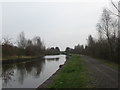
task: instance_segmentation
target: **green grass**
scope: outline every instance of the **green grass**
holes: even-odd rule
[[[63,68],[59,74],[60,75],[58,75],[54,78],[53,83],[48,86],[48,88],[88,88],[86,87],[90,88],[91,86],[89,84],[89,78],[86,73],[87,69],[85,68],[84,64],[79,55],[72,55],[68,60],[66,64]]]

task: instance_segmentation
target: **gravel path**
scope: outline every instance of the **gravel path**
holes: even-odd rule
[[[88,69],[88,73],[93,79],[90,81],[91,85],[97,88],[118,88],[118,71],[111,68],[112,67],[107,66],[101,62],[87,56],[81,55],[81,57],[84,61],[85,64]]]

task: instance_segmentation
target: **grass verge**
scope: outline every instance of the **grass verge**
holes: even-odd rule
[[[118,68],[120,68],[119,64],[109,61],[102,59],[94,58],[99,61],[112,68],[118,70]]]
[[[24,59],[35,58],[32,56],[13,56],[9,57],[2,58],[0,59],[5,60],[18,59]]]
[[[87,69],[88,68],[85,68],[84,64],[79,55],[72,55],[67,61],[67,63],[63,67],[60,73],[53,79],[53,83],[52,83],[47,87],[50,88],[89,88],[92,86],[89,86],[89,78],[86,73]]]

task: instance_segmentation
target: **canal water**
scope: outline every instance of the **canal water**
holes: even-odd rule
[[[66,56],[64,55],[48,55],[50,56],[45,56],[43,60],[41,59],[40,59],[33,61],[29,62],[25,62],[13,64],[3,65],[2,68],[2,74],[0,78],[1,81],[2,79],[2,88],[36,88],[48,79],[53,74],[59,69],[59,65],[64,64],[66,60]]]

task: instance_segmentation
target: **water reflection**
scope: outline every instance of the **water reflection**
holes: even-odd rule
[[[44,63],[45,65],[45,60],[36,60],[36,61],[20,63],[13,64],[3,65],[2,70],[2,76],[3,88],[4,86],[7,87],[11,82],[13,78],[14,80],[14,76],[17,76],[19,83],[23,84],[24,81],[27,76],[30,75],[34,77],[35,78],[37,78],[40,74],[42,70]]]
[[[45,59],[44,60],[40,59],[34,61],[21,63],[17,63],[5,65],[2,66],[2,76],[1,74],[2,81],[2,85],[4,89],[4,87],[7,88],[27,88],[25,87],[30,88],[35,88],[37,87],[50,77],[59,67],[60,64],[64,64],[65,60],[66,62],[65,55],[58,55],[53,57],[49,56],[45,57]]]
[[[58,59],[60,58],[46,58],[46,60],[51,61],[55,60],[56,61],[60,60]]]
[[[15,68],[15,66],[13,65],[6,65],[2,67],[2,76],[1,74],[2,78],[2,82],[7,84],[12,78],[13,75],[14,77],[14,72],[13,68]]]
[[[53,60],[52,61],[54,60],[57,61],[59,60],[59,55],[53,55],[55,56],[52,55],[48,55],[50,56],[45,56],[44,58],[49,61]]]

